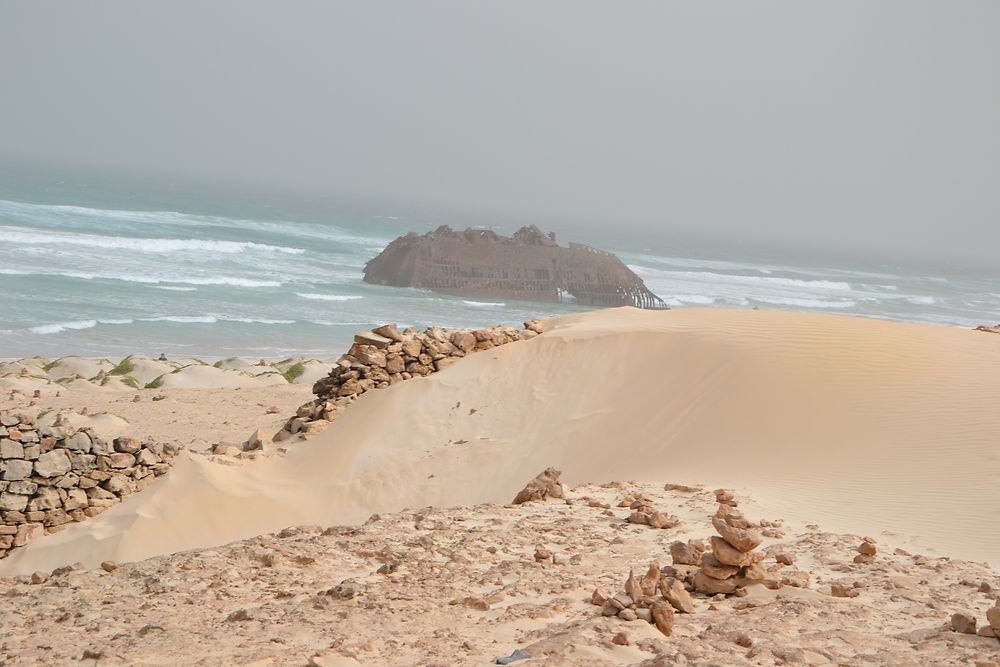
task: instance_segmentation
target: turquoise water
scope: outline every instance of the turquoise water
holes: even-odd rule
[[[354,210],[337,211],[326,221],[286,219],[265,212],[248,216],[245,209],[222,215],[217,202],[210,213],[125,206],[95,205],[93,196],[75,204],[64,197],[17,199],[7,191],[0,205],[0,358],[75,354],[118,357],[133,353],[215,357],[234,355],[281,357],[296,354],[322,356],[340,354],[356,331],[389,321],[409,326],[475,327],[500,323],[517,324],[527,319],[583,310],[571,305],[453,297],[420,290],[374,286],[361,283],[361,267],[394,237],[411,229],[422,233],[441,222]],[[672,306],[756,307],[829,312],[967,327],[1000,321],[1000,287],[989,277],[903,274],[888,271],[697,259],[611,248]]]

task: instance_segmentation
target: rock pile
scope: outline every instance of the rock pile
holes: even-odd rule
[[[626,522],[641,525],[647,525],[653,528],[662,529],[673,528],[680,524],[680,518],[657,510],[653,505],[654,499],[649,495],[644,493],[636,495],[626,495],[619,502],[618,507],[627,507],[634,511],[626,518]]]
[[[109,442],[87,429],[77,430],[55,421],[53,425],[38,425],[36,418],[29,415],[0,412],[0,539],[0,557],[45,533],[57,532],[73,522],[85,520],[120,502],[124,497],[145,488],[156,478],[168,470],[177,451],[173,446],[121,437]]]
[[[313,389],[316,399],[301,406],[273,438],[273,442],[281,442],[298,433],[308,434],[322,430],[344,409],[359,396],[371,390],[382,388],[419,376],[425,376],[441,370],[468,354],[535,337],[541,332],[539,321],[533,320],[525,323],[524,329],[502,326],[476,330],[429,328],[422,332],[415,329],[398,330],[396,324],[388,324],[356,335],[350,351],[340,357],[328,375],[314,384]]]
[[[705,594],[733,594],[749,584],[763,583],[769,576],[762,563],[764,554],[754,551],[761,543],[762,537],[742,515],[731,492],[720,489],[715,492],[719,507],[711,522],[719,535],[710,537],[711,551],[701,554],[700,569],[694,574],[692,583],[697,592]]]
[[[591,603],[602,607],[603,616],[617,616],[627,621],[644,620],[655,625],[666,636],[671,636],[674,623],[674,612],[685,613],[693,613],[695,609],[694,602],[689,593],[679,580],[662,572],[658,561],[653,560],[644,575],[637,579],[631,569],[624,585],[624,592],[612,595],[604,588],[596,588],[591,597]]]
[[[548,468],[527,484],[516,496],[511,503],[515,505],[535,501],[544,501],[549,497],[560,499],[565,497],[563,486],[560,481],[561,471],[552,468]]]

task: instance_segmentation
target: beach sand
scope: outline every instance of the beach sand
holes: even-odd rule
[[[700,309],[654,312],[623,308],[553,319],[539,337],[475,354],[438,373],[367,393],[317,437],[291,447],[287,455],[229,465],[182,453],[172,470],[150,488],[97,517],[36,541],[0,563],[0,575],[25,574],[78,562],[92,568],[104,561],[136,561],[248,539],[254,547],[281,549],[279,538],[254,538],[293,525],[357,525],[376,513],[395,513],[399,524],[420,507],[466,507],[442,520],[441,534],[463,557],[444,556],[441,568],[454,561],[455,595],[483,587],[462,577],[484,574],[462,559],[491,563],[504,582],[502,562],[464,543],[461,531],[489,531],[523,483],[548,466],[560,467],[569,486],[632,479],[659,489],[666,481],[734,488],[753,515],[784,518],[791,547],[802,549],[821,579],[830,579],[853,554],[845,545],[861,534],[912,553],[988,562],[987,566],[957,561],[947,576],[948,592],[926,617],[879,592],[878,614],[903,615],[905,628],[888,627],[869,606],[864,632],[879,637],[938,624],[960,605],[982,606],[992,598],[962,599],[960,577],[995,577],[1000,550],[1000,456],[996,445],[1000,426],[1000,347],[995,336],[951,328],[802,313]],[[620,579],[626,554],[636,561],[662,555],[671,531],[652,531],[660,541],[649,544],[649,528],[633,543],[629,528],[609,543],[604,527],[611,518],[563,517],[559,503],[547,503],[538,520],[550,526],[552,547],[587,552]],[[136,564],[149,574],[182,562],[217,559],[218,577],[235,568],[232,586],[246,593],[246,544]],[[376,553],[349,558],[350,544],[334,540],[327,561],[327,588],[350,575],[378,583]],[[686,515],[683,536],[710,531],[702,501],[662,497],[668,511]],[[407,634],[407,652],[369,653],[369,664],[415,664],[433,623]],[[574,602],[524,626],[505,626],[510,641],[579,614]],[[915,595],[925,562],[901,561],[886,576],[917,577],[903,587]],[[390,531],[375,540],[389,550],[412,550],[419,535]],[[570,599],[592,584],[594,575],[563,582]],[[639,654],[602,655],[593,664],[639,661]],[[525,543],[507,557],[533,566]],[[487,631],[481,618],[461,636]],[[231,605],[211,604],[221,622]],[[576,540],[576,528],[592,539]],[[429,610],[406,605],[416,615]],[[301,640],[315,648],[318,637]]]
[[[995,441],[1000,429],[1000,347],[993,336],[951,328],[812,314],[701,309],[653,312],[624,308],[554,319],[543,336],[474,355],[440,373],[365,395],[319,436],[279,458],[232,467],[182,455],[167,479],[101,516],[34,543],[0,564],[1,573],[29,572],[79,561],[92,566],[104,560],[136,560],[184,549],[212,546],[297,524],[355,523],[372,514],[410,507],[464,505],[509,500],[522,482],[547,466],[561,467],[569,484],[615,479],[690,480],[745,490],[780,516],[819,519],[828,530],[888,533],[902,543],[958,557],[1000,562],[1000,532],[982,529],[1000,519],[1000,460]]]

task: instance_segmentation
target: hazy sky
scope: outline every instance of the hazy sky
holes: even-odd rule
[[[1000,1],[631,2],[270,2],[37,2],[0,0],[0,158],[167,174],[390,199],[504,215],[608,225],[649,238],[662,231],[805,247],[862,250],[982,263],[996,255],[1000,234]]]

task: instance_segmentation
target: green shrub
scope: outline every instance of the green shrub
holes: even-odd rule
[[[132,388],[139,389],[139,383],[136,378],[130,375],[127,375],[120,379],[122,383]]]
[[[164,381],[165,374],[162,374],[150,382],[145,385],[145,389],[158,389],[163,385]]]
[[[132,373],[135,369],[135,367],[131,360],[131,355],[130,355],[117,364],[113,369],[108,372],[108,375],[126,375]]]
[[[62,359],[61,358],[50,362],[42,367],[42,370],[46,372],[46,373],[56,367],[61,363]]]
[[[305,364],[302,362],[298,362],[291,366],[286,370],[281,373],[288,383],[292,383],[305,372]]]

